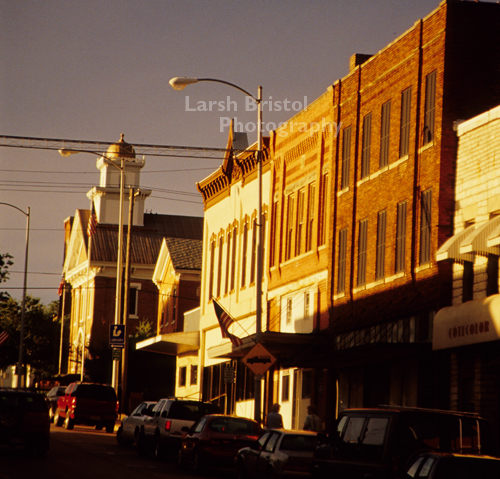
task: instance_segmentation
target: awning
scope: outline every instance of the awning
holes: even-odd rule
[[[474,232],[476,228],[475,225],[472,225],[448,239],[438,250],[436,254],[436,260],[441,261],[448,260],[465,261],[474,262],[474,255],[469,253],[461,253],[461,244],[469,238]]]
[[[455,347],[498,340],[500,337],[500,294],[496,294],[479,300],[469,301],[457,306],[446,307],[438,311],[434,319],[433,330],[433,350],[445,349]]]
[[[475,231],[462,242],[460,246],[460,254],[471,253],[486,256],[489,254],[500,255],[500,247],[494,245],[488,247],[488,241],[498,237],[498,229],[500,226],[500,216],[498,216],[481,225],[476,227]]]
[[[319,335],[315,333],[306,334],[294,333],[285,333],[270,331],[266,331],[262,333],[262,343],[268,351],[280,361],[289,361],[295,357],[300,353],[304,352],[304,348],[318,344]],[[220,345],[209,348],[207,352],[209,358],[213,359],[222,358],[242,358],[256,345],[255,334],[243,338],[242,346],[234,348],[229,341]]]
[[[136,344],[136,349],[158,353],[172,355],[177,355],[186,352],[199,350],[200,344],[200,335],[199,331],[194,331],[192,332],[182,332],[158,335],[152,338],[146,339]]]

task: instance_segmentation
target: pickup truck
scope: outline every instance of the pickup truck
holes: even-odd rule
[[[189,428],[203,416],[209,414],[217,414],[222,412],[219,407],[209,402],[172,398],[161,398],[153,409],[144,419],[138,439],[138,453],[142,456],[153,450],[155,457],[160,458],[169,455],[177,456],[180,446],[183,433],[182,428]]]

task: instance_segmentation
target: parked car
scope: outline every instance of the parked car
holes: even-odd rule
[[[56,386],[52,388],[49,391],[46,396],[46,401],[49,409],[49,413],[50,421],[53,422],[54,417],[57,407],[57,403],[59,398],[65,394],[66,388],[65,386]]]
[[[369,477],[385,479],[399,478],[406,473],[408,463],[416,453],[432,450],[447,452],[485,453],[490,454],[494,453],[494,444],[488,422],[475,414],[415,408],[392,407],[373,409],[349,409],[340,414],[336,430],[327,441],[316,449],[315,454],[313,474],[315,478],[355,479]]]
[[[75,424],[82,424],[95,426],[97,430],[105,428],[107,433],[114,432],[115,422],[117,418],[118,404],[116,393],[111,386],[102,384],[74,382],[68,386],[64,395],[59,398],[56,412],[54,418],[54,422],[57,427],[63,426],[69,430],[73,429]]]
[[[48,408],[43,395],[37,393],[20,390],[12,390],[0,389],[0,444],[11,446],[23,446],[29,452],[38,455],[45,455],[49,448],[50,440],[50,424]]]
[[[123,446],[130,446],[137,442],[142,425],[144,421],[145,417],[151,416],[151,413],[154,407],[158,403],[155,401],[145,401],[138,405],[130,414],[122,420],[116,436],[119,444]]]
[[[151,415],[145,418],[138,439],[138,451],[141,455],[146,454],[152,450],[157,458],[159,458],[169,455],[177,456],[178,451],[181,444],[182,435],[186,433],[182,431],[183,427],[190,427],[204,415],[221,413],[219,407],[209,402],[196,401],[176,398],[161,398],[152,410]]]
[[[410,466],[404,478],[411,479],[425,478],[428,479],[496,479],[500,478],[500,458],[496,457],[480,455],[470,455],[446,453],[429,452],[418,455]]]
[[[279,429],[280,430],[266,430],[254,447],[247,447],[240,450],[237,455],[237,465],[239,476],[243,478],[270,478],[291,476],[296,477],[309,477],[311,473],[313,456],[318,443],[317,432],[307,431]]]
[[[192,465],[196,471],[203,471],[206,467],[229,468],[234,468],[236,455],[241,448],[253,446],[262,433],[260,425],[254,420],[235,416],[221,415],[206,415],[190,428],[184,428],[187,432],[182,438],[182,442],[178,454],[178,465],[182,466],[186,464]]]

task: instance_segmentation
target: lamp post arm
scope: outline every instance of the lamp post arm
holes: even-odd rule
[[[237,89],[242,92],[246,95],[252,98],[255,102],[259,104],[261,102],[261,98],[256,98],[250,93],[244,89],[233,83],[224,80],[209,78],[199,78],[198,80],[199,82],[203,81],[207,81],[220,83],[225,84]]]

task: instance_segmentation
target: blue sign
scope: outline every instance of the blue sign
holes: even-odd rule
[[[110,347],[115,348],[124,348],[125,342],[125,325],[113,324],[111,326],[110,324],[109,343]]]

